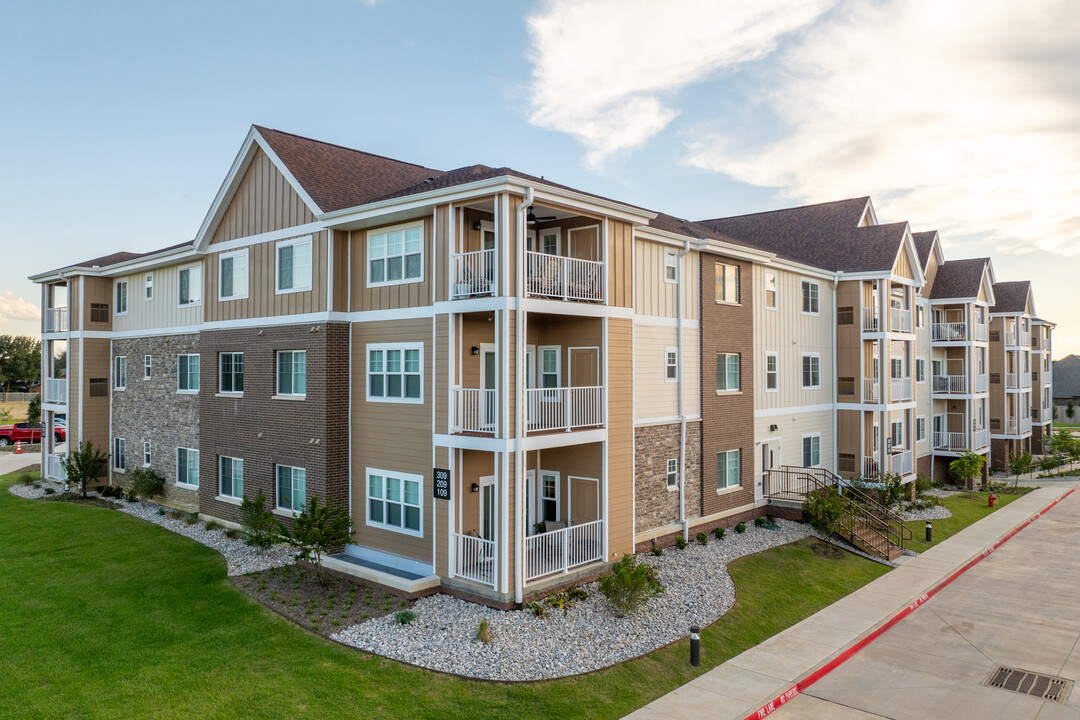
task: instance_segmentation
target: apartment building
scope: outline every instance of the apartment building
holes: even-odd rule
[[[1047,449],[1044,443],[1053,433],[1053,380],[1051,348],[1051,334],[1055,324],[1037,317],[1032,319],[1031,353],[1032,357],[1032,453],[1043,454]]]
[[[995,303],[990,310],[989,344],[991,461],[995,468],[1006,468],[1010,456],[1032,451],[1032,324],[1036,314],[1029,280],[997,283],[994,287]],[[1034,397],[1041,398],[1040,388],[1035,388]]]

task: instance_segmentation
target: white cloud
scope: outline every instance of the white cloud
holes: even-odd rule
[[[31,321],[40,321],[40,309],[24,300],[13,292],[9,290],[0,292],[0,322],[7,322],[20,320]]]
[[[597,168],[614,153],[640,145],[664,129],[680,113],[672,104],[679,89],[708,77],[719,69],[758,59],[772,53],[780,37],[815,20],[834,0],[686,0],[659,5],[651,0],[553,0],[527,21],[532,38],[531,59],[534,64],[530,121],[541,127],[568,133],[585,145],[588,164]]]

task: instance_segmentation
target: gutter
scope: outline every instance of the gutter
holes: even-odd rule
[[[524,459],[523,454],[525,374],[523,370],[525,349],[523,298],[527,213],[534,200],[534,189],[529,185],[524,201],[517,210],[517,223],[515,237],[517,246],[515,254],[516,263],[515,274],[515,316],[516,326],[515,349],[515,447],[515,540],[514,544],[515,570],[515,602],[519,604],[523,601],[524,573],[523,569],[524,525]]]

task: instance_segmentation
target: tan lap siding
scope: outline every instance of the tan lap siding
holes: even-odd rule
[[[678,395],[679,382],[668,381],[666,375],[666,348],[677,348],[677,329],[671,326],[651,325],[638,322],[634,324],[634,406],[635,418],[638,422],[678,416]],[[697,415],[699,407],[699,331],[697,327],[683,327],[683,357],[680,365],[683,375],[684,411],[689,416]]]
[[[82,363],[84,378],[81,401],[83,406],[82,413],[83,433],[79,441],[90,441],[99,449],[110,452],[110,430],[109,426],[110,396],[89,398],[89,378],[103,378],[107,379],[108,393],[112,392],[112,382],[110,347],[110,340],[106,339],[87,338],[82,340]],[[129,358],[129,368],[128,383],[132,382],[132,365]]]
[[[314,222],[316,217],[261,149],[257,149],[243,177],[221,219],[211,240],[212,244]]]
[[[607,483],[609,534],[609,560],[634,551],[633,522],[633,443],[634,439],[633,416],[633,375],[632,320],[609,319],[607,320],[608,368],[607,386],[608,398],[608,452]]]

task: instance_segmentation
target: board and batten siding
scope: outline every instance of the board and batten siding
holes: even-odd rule
[[[116,278],[113,293],[115,304],[115,289],[117,282],[128,281],[128,312],[123,315],[116,315],[113,307],[113,330],[119,332],[197,325],[202,321],[203,305],[179,306],[179,270],[194,264],[188,262],[174,266],[162,267]],[[145,280],[148,275],[153,276],[153,297],[149,301],[145,297]]]
[[[755,410],[813,405],[833,402],[834,383],[832,363],[832,346],[834,291],[830,281],[819,280],[819,315],[802,314],[801,285],[804,276],[788,270],[754,264],[753,292],[754,352],[756,360],[754,370]],[[807,352],[820,353],[820,389],[802,389],[802,355]],[[766,352],[776,352],[778,361],[778,390],[765,391]],[[777,306],[775,310],[765,308],[764,289],[764,275],[766,271],[777,273]]]
[[[678,284],[665,280],[665,251],[679,252],[680,248],[638,238],[635,241],[634,275],[635,311],[638,315],[660,316],[673,318],[677,316],[676,304]],[[682,282],[682,315],[684,319],[698,319],[699,275],[698,264],[700,259],[698,252],[689,252],[681,260]]]
[[[228,241],[314,222],[315,216],[270,159],[261,149],[257,149],[247,169],[220,220],[211,240],[211,244]]]
[[[328,264],[328,231],[322,231],[312,234],[300,234],[295,237],[311,236],[312,242],[312,274],[310,290],[277,294],[276,288],[277,244],[291,238],[254,244],[247,247],[248,257],[248,285],[246,298],[231,300],[219,300],[220,253],[212,252],[205,257],[203,275],[204,279],[203,302],[205,309],[204,318],[208,322],[320,312],[326,311]]]
[[[813,434],[820,434],[820,466],[834,472],[834,438],[833,415],[831,410],[800,413],[755,418],[755,439],[760,440],[768,440],[771,444],[778,437],[780,445],[780,453],[774,458],[776,467],[782,465],[803,466],[803,436]],[[755,447],[754,460],[755,476],[759,483],[756,495],[760,498],[761,492],[760,484],[763,470],[763,461],[760,444]],[[775,425],[777,430],[769,429]]]
[[[635,318],[634,329],[634,415],[637,422],[663,418],[668,422],[678,414],[678,382],[666,380],[666,348],[677,348],[677,328],[670,326],[649,324],[642,318]],[[683,357],[680,365],[683,375],[684,412],[688,416],[698,416],[700,406],[700,370],[699,329],[696,325],[683,328]]]

